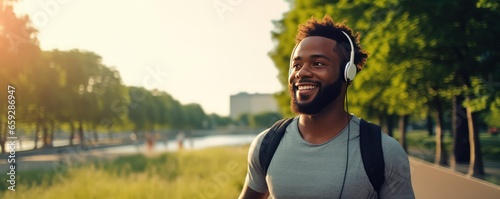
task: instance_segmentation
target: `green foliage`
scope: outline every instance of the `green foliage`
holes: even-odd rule
[[[208,121],[209,119],[210,128],[223,127],[227,126],[234,123],[234,121],[229,117],[222,117],[216,114],[211,114],[207,116]]]
[[[28,16],[15,15],[13,6],[14,0],[5,0],[0,2],[0,80],[2,83],[2,87],[5,88],[9,85],[14,86],[16,89],[15,97],[22,96],[26,96],[25,92],[21,87],[28,85],[26,75],[24,74],[26,69],[35,65],[40,55],[40,49],[38,45],[38,40],[36,36],[37,31],[29,21]],[[7,92],[0,92],[0,113],[6,116],[8,107],[7,96]],[[7,135],[4,125],[0,125],[0,147],[2,152],[4,152],[4,145]],[[16,98],[16,112],[26,112],[25,107],[19,107],[18,104],[21,103],[25,98]],[[0,124],[7,124],[6,117],[2,117],[0,120]],[[21,119],[15,121],[23,121]]]
[[[409,152],[410,155],[423,159],[430,162],[434,162],[434,155],[436,147],[435,141],[436,141],[435,136],[429,136],[427,132],[419,130],[408,132],[407,136]],[[500,143],[500,136],[491,135],[487,133],[481,133],[479,138],[480,138],[482,146],[482,153],[485,160],[495,162],[500,162]],[[453,138],[450,136],[450,132],[446,132],[444,139],[445,145],[447,146],[446,150],[450,152],[452,151],[452,147],[451,143]],[[398,135],[395,135],[395,139],[399,139]]]
[[[129,87],[128,92],[129,90],[129,96],[131,101],[128,118],[134,125],[135,131],[141,131],[148,130],[152,128],[152,124],[148,122],[148,117],[154,117],[156,113],[151,113],[151,116],[148,116],[147,110],[153,110],[146,107],[154,105],[154,104],[147,103],[146,99],[150,98],[151,100],[152,96],[150,92],[144,88],[140,87]]]
[[[175,128],[201,129],[206,127],[204,125],[208,122],[207,117],[202,108],[199,104],[191,104],[183,105],[168,94],[164,92],[156,90],[151,91],[141,87],[129,87],[129,96],[131,100],[128,118],[135,126],[135,131],[153,131],[158,128],[162,128],[166,127]]]
[[[208,120],[206,115],[202,108],[199,104],[188,104],[184,106],[183,107],[186,118],[187,121],[189,121],[187,128],[201,129],[209,127],[208,126]]]
[[[246,126],[251,126],[253,122],[252,119],[251,114],[249,113],[244,113],[240,115],[239,115],[236,121],[239,125]]]
[[[252,116],[253,126],[252,124],[253,127],[262,128],[268,128],[272,125],[277,121],[282,118],[281,114],[276,112],[261,112],[263,113],[259,113]]]
[[[244,113],[240,115],[236,121],[239,125],[245,126],[253,128],[267,128],[271,126],[273,124],[280,119],[284,118],[283,117],[280,113],[271,111],[267,112],[263,112],[254,114],[248,113]]]
[[[498,98],[491,104],[489,112],[486,113],[484,117],[484,120],[489,127],[495,127],[500,128],[500,98]]]

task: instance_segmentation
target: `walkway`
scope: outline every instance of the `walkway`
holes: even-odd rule
[[[433,164],[424,161],[413,157],[410,157],[412,180],[413,187],[417,198],[422,199],[473,199],[477,198],[482,199],[500,199],[500,186],[471,177],[469,177],[464,174]]]

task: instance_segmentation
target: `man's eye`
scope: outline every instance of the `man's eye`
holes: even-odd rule
[[[292,65],[292,66],[294,69],[299,68],[300,68],[300,64],[296,64],[298,63]]]
[[[314,61],[313,66],[321,66],[326,65],[324,63],[320,62],[315,62]]]

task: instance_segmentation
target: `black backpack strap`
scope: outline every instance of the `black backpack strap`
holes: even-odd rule
[[[286,118],[278,121],[271,127],[264,137],[261,144],[259,151],[259,159],[264,175],[266,175],[269,166],[272,158],[285,132],[287,127],[293,120],[293,118]]]
[[[371,183],[378,195],[382,186],[385,181],[385,166],[382,147],[381,136],[382,138],[381,130],[380,126],[370,123],[360,118],[360,147],[362,159],[364,166],[366,172],[368,176]]]

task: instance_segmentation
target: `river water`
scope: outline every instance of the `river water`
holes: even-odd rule
[[[248,144],[256,137],[256,134],[237,134],[233,135],[212,135],[202,136],[190,138],[185,138],[183,141],[183,149],[198,149],[217,146],[237,145]],[[103,148],[99,149],[94,149],[102,152],[111,153],[134,153],[146,150],[150,150],[152,148],[148,148],[144,142],[138,142],[135,144],[131,144],[112,147]],[[158,141],[154,142],[152,149],[156,152],[167,151],[174,151],[179,149],[178,141],[174,139],[171,139],[167,141]],[[34,149],[34,141],[30,140],[16,140],[16,152],[22,151]],[[53,142],[54,147],[64,146],[69,144],[69,141],[66,139],[60,139]],[[43,143],[39,141],[38,145],[39,147],[43,145]]]
[[[184,139],[183,144],[183,149],[199,149],[218,146],[242,145],[251,143],[256,136],[255,134],[246,134],[244,135],[212,135],[199,137],[189,138]],[[106,153],[134,153],[142,151],[149,150],[147,145],[143,143],[140,144],[135,144],[113,147],[103,148],[105,149],[98,149]],[[179,149],[179,143],[175,140],[169,140],[168,142],[156,141],[152,149],[156,152],[169,151],[175,151]]]

